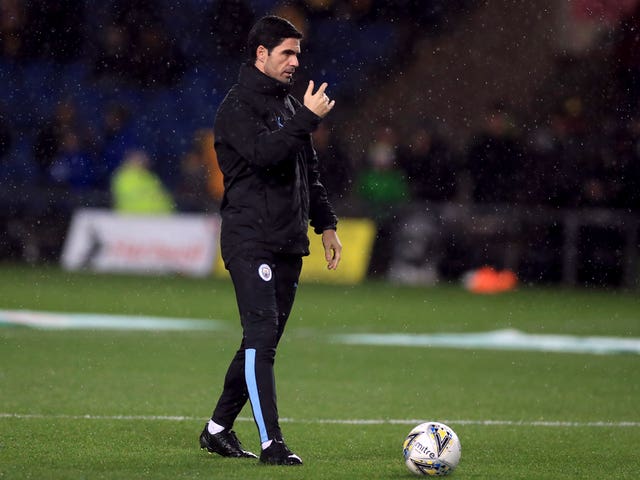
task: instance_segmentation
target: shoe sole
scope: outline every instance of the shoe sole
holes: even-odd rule
[[[270,460],[266,460],[260,459],[260,463],[264,464],[265,465],[286,466],[299,466],[303,464],[303,462],[298,458],[296,459],[291,459],[294,461],[283,460],[285,461]]]
[[[201,450],[204,450],[210,455],[216,454],[224,458],[246,458],[259,459],[256,455],[249,452],[245,452],[245,454],[236,456],[224,455],[216,451],[212,451],[210,450],[206,447],[201,447]]]
[[[234,456],[224,455],[214,450],[209,450],[209,448],[205,446],[201,446],[201,450],[204,450],[210,455],[216,454],[224,458],[248,458],[257,459],[258,457],[250,452],[245,452],[245,455]]]

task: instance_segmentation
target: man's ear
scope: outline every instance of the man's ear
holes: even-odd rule
[[[267,56],[268,58],[268,50],[263,45],[259,45],[256,51],[256,60],[261,63],[265,63]]]

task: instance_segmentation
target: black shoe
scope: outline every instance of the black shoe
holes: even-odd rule
[[[288,448],[282,440],[273,440],[270,446],[262,451],[260,457],[260,462],[275,465],[302,465],[302,460]]]
[[[210,453],[216,453],[224,457],[247,458],[258,458],[255,454],[244,450],[234,431],[230,430],[224,430],[221,432],[214,434],[210,434],[206,425],[200,436],[199,440],[201,449],[205,449]]]

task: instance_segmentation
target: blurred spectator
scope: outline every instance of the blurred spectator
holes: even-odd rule
[[[532,131],[528,141],[529,145],[527,154],[525,191],[527,203],[561,207],[575,204],[576,192],[578,188],[578,163],[582,153],[579,143],[574,136],[575,131],[570,118],[564,108],[559,108],[551,114],[548,124],[540,126]]]
[[[377,129],[375,136],[366,153],[366,166],[358,175],[356,181],[356,193],[362,204],[365,214],[374,219],[377,226],[377,232],[368,272],[369,276],[384,276],[388,270],[392,252],[391,243],[395,230],[400,208],[409,201],[409,189],[402,171],[396,166],[397,140],[395,132],[391,126],[382,126]]]
[[[612,185],[608,170],[601,158],[594,156],[590,156],[581,164],[582,174],[583,178],[581,182],[580,189],[577,193],[578,197],[578,206],[594,207],[610,205],[611,193],[610,188]]]
[[[99,157],[101,162],[98,183],[100,187],[107,188],[114,171],[122,162],[126,152],[138,147],[137,141],[133,130],[133,126],[129,109],[125,104],[119,103],[112,103],[106,109],[104,113],[103,138],[102,144],[100,148]]]
[[[321,182],[326,189],[330,200],[333,205],[338,205],[344,202],[348,199],[351,192],[353,180],[353,170],[352,163],[342,150],[337,139],[333,137],[333,132],[331,124],[325,120],[321,123],[313,134],[313,142],[316,153],[318,157]]]
[[[96,76],[101,79],[124,82],[131,67],[129,54],[128,53],[131,41],[128,33],[124,27],[120,25],[107,25],[99,32],[97,49],[93,63],[93,71]]]
[[[335,18],[338,4],[343,3],[339,0],[304,0],[302,3],[304,7],[307,11],[310,18],[314,19],[323,18]]]
[[[349,19],[360,21],[372,20],[377,14],[380,6],[384,9],[390,2],[377,2],[374,0],[347,0],[342,7],[344,13],[345,8]],[[377,3],[382,5],[374,6]]]
[[[50,58],[58,62],[65,63],[77,60],[81,55],[85,42],[84,30],[85,0],[60,0],[56,1],[44,0],[29,0],[27,4],[29,24],[25,32],[31,50],[40,58]]]
[[[3,110],[0,109],[0,162],[4,159],[5,155],[8,155],[11,150],[12,146],[13,138],[13,132],[11,127],[7,120],[6,115]]]
[[[0,186],[0,198],[9,201],[3,205],[0,201],[0,219],[13,214],[15,205],[29,198],[22,190],[15,190],[18,188],[34,186],[38,177],[38,172],[33,162],[29,145],[24,139],[22,132],[16,128],[12,118],[7,112],[0,101]]]
[[[67,130],[63,132],[59,150],[48,170],[50,182],[54,185],[65,189],[76,190],[81,190],[93,187],[96,182],[96,174],[95,165],[90,154],[84,149],[78,134],[72,130]]]
[[[407,149],[400,155],[400,164],[406,175],[411,191],[412,198],[417,200],[448,201],[453,199],[457,190],[457,172],[458,166],[452,152],[445,143],[437,138],[432,131],[425,127],[419,127],[414,131]]]
[[[305,3],[311,17],[315,19],[332,19],[343,20],[361,23],[373,21],[376,17],[377,9],[375,5],[376,0],[306,0]]]
[[[220,204],[224,191],[223,176],[217,161],[217,157],[214,147],[214,133],[212,129],[200,129],[195,133],[192,148],[182,157],[180,168],[180,180],[176,193],[178,197],[181,210],[194,211],[209,211],[214,202]]]
[[[305,38],[308,36],[309,24],[307,17],[307,14],[303,6],[295,3],[285,1],[278,4],[274,9],[273,13],[276,15],[288,20],[302,33]]]
[[[369,212],[375,219],[385,220],[394,214],[395,207],[399,206],[410,200],[409,189],[402,171],[397,166],[397,139],[395,131],[389,125],[377,128],[376,136],[368,148],[366,159],[367,166],[359,173],[356,183],[356,190],[359,196],[364,202]]]
[[[20,59],[27,55],[28,46],[26,42],[25,33],[27,21],[27,13],[26,4],[20,0],[0,0],[0,52],[3,57],[14,59]]]
[[[85,42],[85,38],[83,30],[85,1],[81,0],[66,0],[54,2],[43,0],[31,0],[27,2],[16,0],[0,0],[0,41],[2,56],[21,60],[34,58],[51,59],[61,63],[65,63],[77,60],[81,55]]]
[[[98,51],[94,60],[94,72],[101,78],[106,77],[117,80],[126,80],[144,88],[152,88],[175,85],[186,69],[186,60],[173,38],[168,37],[157,3],[149,0],[114,0],[112,4],[111,24],[107,26],[99,39]]]
[[[67,99],[60,102],[56,107],[52,117],[43,125],[37,131],[33,149],[34,158],[39,170],[41,179],[46,179],[49,175],[49,171],[54,161],[61,152],[63,142],[67,133],[72,132],[80,143],[84,143],[83,135],[79,134],[80,130],[76,104],[71,100]]]
[[[173,200],[159,178],[150,168],[150,158],[143,150],[132,150],[127,153],[121,165],[114,173],[111,184],[113,207],[116,211],[123,213],[144,214],[165,214],[172,213],[175,209]]]
[[[112,18],[116,23],[123,26],[130,31],[135,31],[139,28],[162,23],[161,9],[157,1],[153,0],[110,0]]]
[[[603,122],[600,126],[600,135],[590,135],[586,138],[580,138],[581,152],[577,170],[573,175],[579,182],[577,193],[577,205],[596,207],[619,206],[624,180],[624,165],[626,158],[624,151],[624,147],[627,140],[625,128],[618,128],[603,118]]]
[[[245,0],[216,0],[208,14],[208,24],[213,42],[213,49],[212,53],[217,57],[237,57],[238,53],[243,51],[245,47],[245,42],[249,31],[255,20],[253,12]]]
[[[632,110],[636,108],[640,97],[640,37],[638,33],[640,29],[640,3],[638,3],[634,11],[622,20],[617,30],[618,37],[615,54],[615,64],[617,67],[616,77],[620,83],[623,92],[627,94],[628,98],[628,103],[623,107],[630,107]]]
[[[640,118],[633,118],[611,135],[610,141],[603,144],[599,152],[600,163],[598,171],[593,173],[589,178],[590,182],[584,185],[597,190],[601,190],[603,194],[598,198],[592,195],[586,198],[592,203],[602,207],[612,207],[636,211],[640,210]],[[584,193],[590,193],[585,188]]]
[[[132,65],[131,76],[142,87],[150,88],[175,85],[186,70],[185,58],[180,51],[167,36],[161,25],[153,25],[139,29],[131,60]]]
[[[469,146],[467,154],[467,167],[471,176],[474,201],[482,203],[495,203],[512,201],[517,199],[521,185],[522,168],[524,163],[523,150],[515,134],[509,115],[501,105],[495,105],[486,115],[484,128],[477,137]]]
[[[620,148],[620,152],[622,156],[622,162],[619,176],[622,187],[619,206],[636,212],[640,212],[640,115],[631,119],[626,127],[628,136],[622,142]]]

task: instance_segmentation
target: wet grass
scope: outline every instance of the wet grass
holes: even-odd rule
[[[316,479],[380,479],[413,478],[402,462],[401,444],[413,420],[446,420],[457,431],[463,446],[462,462],[451,478],[536,479],[636,478],[640,466],[635,450],[640,441],[640,371],[636,355],[596,355],[379,346],[347,346],[329,342],[332,334],[366,332],[388,333],[474,332],[513,327],[529,332],[640,337],[640,302],[637,295],[593,290],[524,289],[500,296],[474,296],[454,285],[423,289],[372,283],[352,287],[304,284],[300,287],[295,308],[277,358],[278,398],[287,443],[306,461],[302,468],[262,467],[255,462],[224,459],[199,451],[197,437],[217,398],[226,366],[238,344],[240,335],[232,286],[225,280],[73,274],[56,269],[3,265],[0,269],[0,309],[104,313],[221,319],[223,330],[170,332],[140,331],[42,330],[7,325],[0,327],[0,478],[101,479],[123,478]],[[247,407],[235,427],[247,448],[258,450],[256,430]]]

